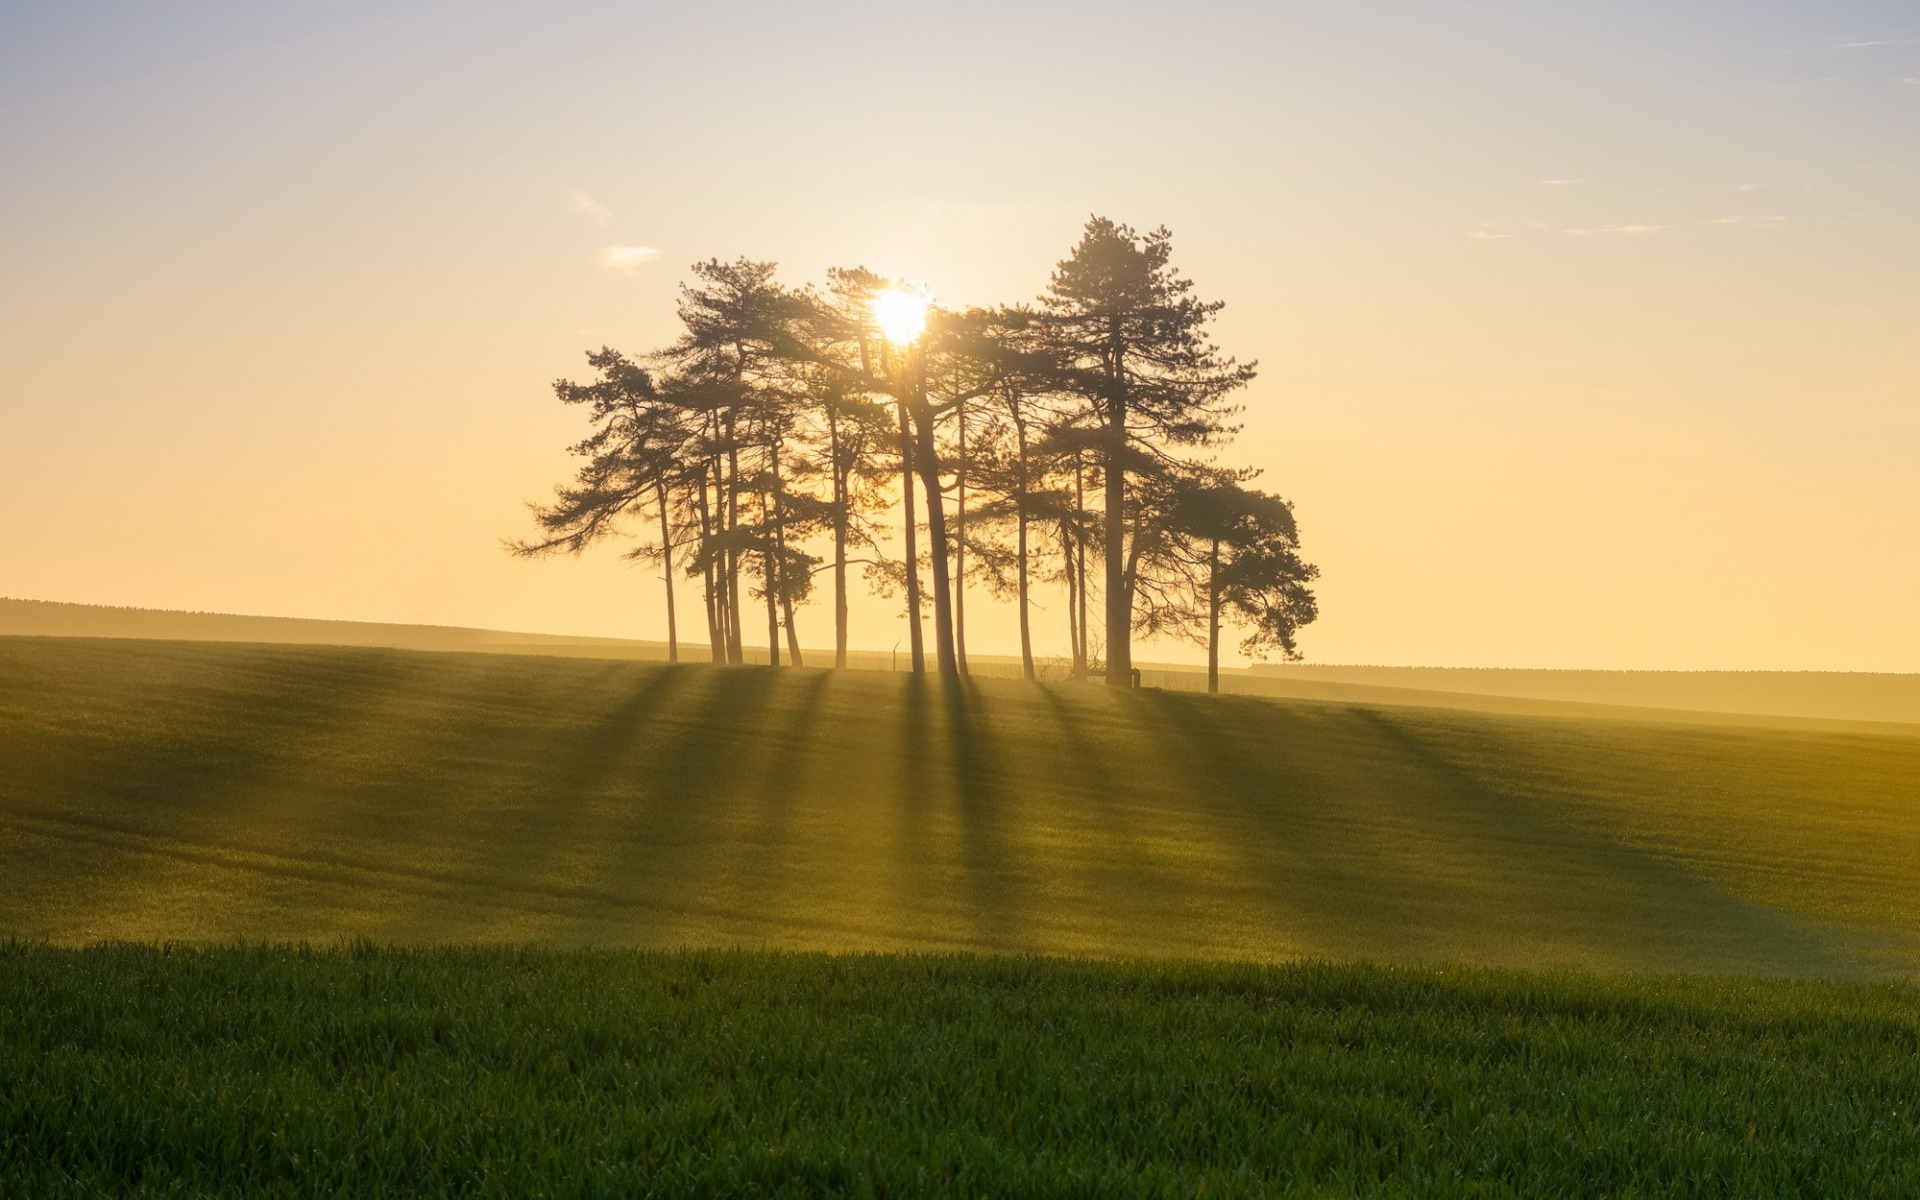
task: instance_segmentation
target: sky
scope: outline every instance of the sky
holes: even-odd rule
[[[1263,468],[1260,486],[1293,500],[1324,614],[1300,639],[1309,662],[1416,665],[1920,671],[1920,12],[1909,2],[1565,2],[811,4],[8,2],[0,8],[0,596],[94,603],[655,638],[664,630],[657,568],[628,565],[613,546],[576,560],[511,559],[500,542],[532,531],[526,508],[569,474],[582,420],[549,390],[603,343],[639,354],[672,339],[676,286],[707,257],[775,259],[795,285],[851,264],[918,281],[949,305],[1032,299],[1091,213],[1174,232],[1175,262],[1222,311],[1216,340],[1259,368],[1229,460]],[[854,644],[885,650],[903,635],[897,601],[857,600]],[[974,653],[1017,649],[1010,608],[969,604]],[[1065,607],[1051,596],[1035,619],[1041,653],[1065,652]],[[800,616],[804,644],[831,644],[831,610],[817,603]],[[1162,643],[1135,657],[1192,661],[1199,648]]]

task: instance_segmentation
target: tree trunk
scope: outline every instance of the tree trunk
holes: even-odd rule
[[[1072,661],[1070,672],[1075,679],[1084,675],[1080,652],[1081,644],[1077,597],[1079,588],[1076,576],[1073,540],[1067,526],[1063,523],[1060,528],[1060,542],[1068,591],[1067,616],[1069,624],[1069,648]]]
[[[1081,451],[1075,450],[1075,520],[1073,538],[1075,560],[1076,597],[1078,641],[1072,650],[1075,656],[1074,672],[1077,677],[1085,678],[1090,671],[1087,574],[1085,548],[1086,523],[1085,514],[1084,464]]]
[[[1036,679],[1030,632],[1028,504],[1028,466],[1025,425],[1019,414],[1016,400],[1014,406],[1014,423],[1016,434],[1016,524],[1017,602],[1023,678],[1029,681]]]
[[[797,635],[793,603],[791,597],[783,591],[781,601],[783,612],[783,622],[785,627],[789,662],[795,667],[804,665]]]
[[[744,664],[743,627],[741,597],[740,552],[735,540],[739,526],[739,469],[734,420],[729,416],[724,424],[727,450],[726,488],[720,499],[726,514],[725,528],[729,536],[726,552],[726,564],[729,649],[729,661],[735,665]]]
[[[780,633],[778,615],[778,587],[774,548],[767,539],[764,532],[771,523],[767,493],[763,490],[759,494],[763,534],[760,555],[763,572],[763,585],[769,637],[769,666],[780,666]]]
[[[1211,543],[1208,573],[1208,692],[1216,694],[1219,690],[1219,666],[1220,598],[1218,583],[1219,555],[1220,542],[1216,537]]]
[[[927,499],[937,666],[940,673],[947,676],[957,676],[949,556],[951,552],[945,520],[937,447],[934,435],[934,413],[925,396],[924,381],[924,358],[921,358],[916,390],[915,419],[917,442],[915,463]]]
[[[1125,402],[1116,380],[1108,405],[1108,442],[1105,452],[1105,610],[1107,682],[1114,687],[1131,687],[1131,607],[1125,572],[1126,533],[1124,450],[1126,441]]]
[[[967,674],[965,617],[966,559],[966,476],[967,463],[965,409],[963,401],[956,410],[958,432],[956,474],[957,496],[956,523],[954,544],[955,562],[953,584],[955,658],[958,674]]]
[[[845,669],[847,665],[849,615],[847,594],[846,553],[850,498],[847,465],[843,462],[838,417],[829,409],[828,417],[834,494],[833,563],[835,625],[835,668]]]
[[[710,552],[713,536],[712,519],[707,497],[707,480],[703,474],[696,493],[703,552],[701,556],[703,599],[709,636],[711,661],[716,664],[723,663],[725,656],[725,641],[719,622],[718,597],[713,557]]]
[[[677,632],[673,568],[672,545],[667,492],[664,482],[657,482],[656,491],[659,506],[663,557],[663,577],[665,582],[666,610],[668,637],[668,663],[678,663]]]
[[[773,522],[775,545],[775,576],[779,590],[779,599],[788,645],[788,661],[795,666],[802,666],[790,587],[785,577],[789,565],[784,534],[785,519],[784,486],[781,471],[781,441],[775,440],[771,452],[771,467],[773,487]]]
[[[914,447],[905,400],[898,403],[900,426],[904,517],[906,602],[908,613],[911,669],[914,674],[923,674],[925,670],[924,642],[921,624],[921,604],[917,557],[917,523],[915,497]]]

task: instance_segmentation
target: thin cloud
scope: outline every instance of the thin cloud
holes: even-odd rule
[[[1669,229],[1669,225],[1631,224],[1619,224],[1600,227],[1596,229],[1580,228],[1571,228],[1564,231],[1567,235],[1586,236],[1612,234],[1620,234],[1627,235],[1657,233]]]
[[[596,225],[603,226],[607,223],[611,215],[608,209],[583,192],[576,191],[569,193],[569,204],[574,211],[592,221]]]
[[[1842,40],[1829,47],[1830,50],[1846,50],[1885,47],[1899,47],[1920,45],[1920,37],[1908,35],[1892,35],[1890,36],[1861,36]]]
[[[1495,240],[1507,238],[1509,234],[1480,230],[1474,230],[1469,232],[1468,236],[1473,239],[1482,240]]]
[[[1763,185],[1752,183],[1744,183],[1737,186],[1734,190],[1743,193],[1751,193],[1762,189]]]
[[[654,248],[642,246],[617,245],[604,248],[601,252],[600,261],[603,267],[625,273],[631,273],[658,257],[660,252]]]
[[[1560,187],[1577,185],[1584,182],[1584,180],[1568,178],[1556,178],[1552,179],[1545,179],[1537,181],[1538,186],[1549,187]]]
[[[1707,224],[1747,228],[1772,228],[1784,223],[1789,219],[1783,215],[1762,216],[1748,215],[1734,215],[1710,219]]]

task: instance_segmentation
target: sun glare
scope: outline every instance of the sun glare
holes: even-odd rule
[[[917,340],[925,328],[927,314],[932,299],[924,290],[908,291],[896,287],[877,293],[872,302],[873,315],[889,343],[906,346]]]

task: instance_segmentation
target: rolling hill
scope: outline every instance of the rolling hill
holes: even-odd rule
[[[1222,668],[1221,687],[1227,693],[1364,704],[1373,707],[1435,707],[1508,714],[1751,725],[1762,716],[1783,729],[1850,721],[1863,733],[1888,724],[1920,725],[1920,675],[1858,672],[1592,671],[1382,667],[1301,663]],[[0,597],[0,636],[77,637],[353,646],[416,650],[516,654],[661,662],[669,658],[666,643],[622,638],[571,636],[460,627],[143,609]],[[1143,683],[1164,690],[1204,691],[1205,671],[1190,664],[1141,662]],[[1018,658],[974,653],[969,660],[976,677],[1020,678]],[[899,653],[853,649],[847,665],[856,670],[899,671],[907,662]],[[1065,661],[1042,660],[1041,677],[1058,681],[1068,675]],[[682,661],[704,661],[705,650],[698,643],[682,642]],[[813,666],[832,662],[832,651],[809,648],[804,659]],[[765,662],[765,649],[747,646],[747,660]]]
[[[1827,977],[1912,977],[1920,959],[1920,738],[1912,728],[1582,718],[977,679],[958,686],[875,672],[728,669],[600,660],[311,646],[13,637],[0,649],[0,934],[72,944],[104,940],[533,943],[573,946],[1040,953],[1128,959],[1329,960]]]

